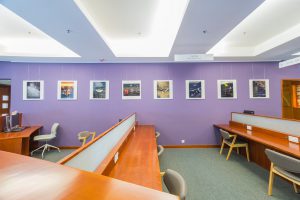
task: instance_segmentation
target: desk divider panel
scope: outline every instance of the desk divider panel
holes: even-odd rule
[[[92,144],[83,150],[75,156],[66,162],[65,161],[64,165],[76,168],[83,170],[92,172],[96,170],[97,168],[110,152],[117,144],[123,136],[134,128],[136,119],[136,115],[134,114],[128,118],[123,121],[118,125],[116,126]]]
[[[231,116],[232,121],[244,124],[258,127],[279,132],[284,133],[289,135],[300,136],[300,121],[284,119],[280,118],[276,118],[264,116],[252,115],[240,113],[235,113],[233,112]]]

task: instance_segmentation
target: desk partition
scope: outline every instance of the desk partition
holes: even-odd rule
[[[263,116],[256,115],[252,115],[240,113],[235,113],[233,112],[231,116],[231,121],[258,127],[278,132],[284,133],[289,135],[300,136],[300,121],[295,120],[291,120],[279,118]]]
[[[135,125],[136,119],[136,114],[133,114],[128,117],[100,135],[93,140],[88,143],[71,154],[64,159],[58,162],[61,164],[72,167],[87,171],[95,171],[107,157],[116,146],[117,146],[121,139],[131,132]]]

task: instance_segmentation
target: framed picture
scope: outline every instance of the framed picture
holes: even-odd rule
[[[236,99],[237,97],[237,89],[236,80],[219,80],[217,81],[218,93],[218,99]]]
[[[90,80],[90,100],[108,100],[109,98],[109,81],[105,80]]]
[[[44,98],[44,81],[40,80],[24,80],[23,83],[23,100],[43,100]]]
[[[173,81],[171,80],[154,80],[154,99],[173,99]]]
[[[77,100],[77,81],[71,80],[65,80],[61,81],[58,81],[57,94],[57,99],[60,100]]]
[[[250,79],[249,82],[249,92],[250,98],[260,99],[263,98],[269,98],[269,80],[267,79]]]
[[[205,99],[205,81],[203,80],[186,80],[186,99]]]
[[[123,80],[122,83],[122,99],[141,99],[141,81],[139,80]]]

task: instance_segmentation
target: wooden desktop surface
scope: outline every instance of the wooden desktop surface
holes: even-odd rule
[[[284,153],[288,154],[297,158],[300,158],[300,145],[295,143],[290,142],[286,139],[278,137],[269,133],[258,131],[254,131],[256,130],[249,131],[242,127],[230,125],[228,124],[215,124],[214,126],[243,137],[256,142],[264,145],[273,149],[278,150]]]
[[[24,138],[29,137],[35,132],[41,128],[43,127],[41,126],[32,126],[28,127],[21,131],[17,132],[0,132],[0,140],[5,139],[20,138]]]
[[[33,141],[34,136],[39,134],[39,130],[43,127],[41,126],[32,126],[18,132],[11,132],[7,133],[3,132],[0,132],[0,150],[24,155],[29,155],[30,151],[38,146],[38,143]]]
[[[94,173],[87,172],[42,160],[19,155],[6,152],[0,151],[0,199],[20,200],[27,199],[33,200],[42,199],[53,200],[68,199],[72,200],[87,199],[92,200],[94,199],[109,200],[176,200],[180,199],[176,196],[172,195],[155,190],[117,180]]]
[[[154,126],[150,125],[138,125],[133,133],[129,137],[127,142],[119,156],[119,158],[117,162],[108,175],[109,176],[121,180],[128,182],[133,183],[157,190],[162,191],[162,184],[161,180],[159,162],[157,152],[157,145],[155,135],[155,130]]]

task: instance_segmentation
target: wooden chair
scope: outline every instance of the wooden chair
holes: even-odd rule
[[[156,131],[155,133],[155,137],[158,138],[160,136],[160,132]]]
[[[241,147],[245,147],[246,149],[246,153],[248,162],[250,162],[249,153],[248,143],[241,141],[237,139],[237,135],[232,135],[228,133],[228,132],[221,129],[220,128],[220,132],[223,138],[222,144],[221,146],[220,153],[221,155],[225,144],[229,146],[230,147],[229,150],[228,154],[226,158],[226,160],[228,160],[230,156],[233,149],[233,148],[237,148],[237,152],[239,155],[239,148]]]
[[[186,199],[187,191],[187,186],[185,181],[183,177],[176,171],[169,169],[168,169],[162,174],[163,178],[163,181],[170,194],[176,195],[180,197],[179,198],[180,200],[184,200]]]
[[[95,138],[96,132],[83,131],[81,132],[78,133],[78,138],[81,142],[82,140],[82,146],[85,145],[86,142],[89,137],[92,136],[92,140]]]
[[[158,153],[158,157],[160,157],[164,151],[164,147],[162,145],[158,145],[157,148]]]
[[[277,152],[266,148],[265,152],[267,156],[271,162],[268,191],[268,195],[272,195],[272,191],[274,178],[274,174],[278,175],[292,182],[295,192],[297,193],[299,192],[297,186],[300,186],[300,160],[283,154]]]

